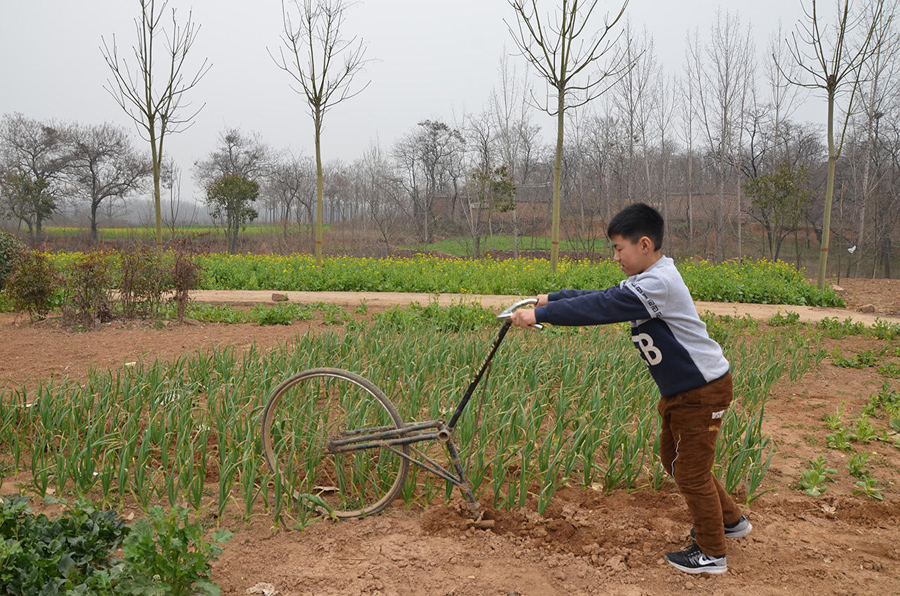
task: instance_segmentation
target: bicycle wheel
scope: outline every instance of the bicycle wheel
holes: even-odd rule
[[[348,437],[359,433],[402,428],[403,423],[395,407],[379,388],[363,377],[345,370],[319,367],[301,372],[284,381],[271,395],[262,414],[262,435],[266,460],[284,490],[299,506],[344,518],[360,517],[373,514],[385,508],[399,493],[408,472],[410,462],[395,451],[375,441],[365,441],[370,447],[336,454],[329,446],[329,441]],[[408,454],[408,447],[404,445],[394,448]]]

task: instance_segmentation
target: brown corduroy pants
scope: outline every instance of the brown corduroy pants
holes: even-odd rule
[[[715,457],[716,443],[724,415],[732,400],[733,392],[733,377],[729,374],[704,386],[672,396],[661,398],[658,409],[661,416],[660,455],[664,468],[674,479],[687,504],[694,525],[696,541],[701,550],[709,556],[723,556],[726,551],[724,524],[732,524],[740,519],[742,512],[712,472]]]

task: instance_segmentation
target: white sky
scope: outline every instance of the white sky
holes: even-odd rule
[[[506,0],[365,0],[350,9],[345,34],[361,36],[368,44],[367,57],[373,60],[358,80],[372,82],[363,93],[327,113],[323,138],[323,159],[351,161],[360,156],[374,140],[388,147],[427,117],[451,122],[456,114],[481,112],[497,79],[500,56],[515,49],[503,19],[513,22],[515,17]],[[266,48],[276,52],[281,42],[281,1],[275,0],[169,0],[183,21],[190,9],[201,28],[190,61],[194,69],[207,57],[213,68],[188,97],[195,105],[206,104],[191,130],[168,138],[168,149],[185,171],[185,185],[189,187],[193,162],[213,150],[220,132],[229,127],[258,132],[266,143],[275,148],[313,155],[312,127],[304,102],[289,87],[292,80],[274,64]],[[101,36],[116,35],[121,53],[130,52],[135,39],[134,20],[140,10],[137,0],[0,0],[0,115],[17,111],[38,120],[76,121],[85,124],[114,123],[136,129],[103,87],[111,75],[100,53]],[[788,31],[802,15],[800,0],[715,1],[711,0],[631,0],[626,13],[636,30],[645,27],[655,40],[657,54],[669,73],[681,68],[686,33],[698,26],[704,41],[719,8],[735,13],[752,26],[760,57],[780,18]],[[824,111],[815,102],[809,120],[824,121]],[[510,63],[520,71],[528,68],[522,57],[513,56]],[[550,125],[549,115],[537,112],[534,121]],[[609,0],[602,5],[610,11],[620,7],[618,0]]]

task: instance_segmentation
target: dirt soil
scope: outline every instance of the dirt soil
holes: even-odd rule
[[[729,541],[728,574],[715,577],[685,575],[665,564],[662,553],[688,546],[690,522],[683,500],[674,489],[605,495],[600,491],[563,488],[543,516],[531,502],[520,512],[489,511],[495,527],[488,530],[470,528],[457,493],[448,505],[408,506],[395,502],[386,512],[365,520],[315,523],[303,531],[276,530],[264,513],[248,523],[235,521],[226,525],[236,533],[214,568],[213,578],[227,594],[336,595],[350,594],[531,595],[583,594],[639,596],[688,592],[719,595],[834,594],[900,594],[900,449],[889,443],[867,443],[885,500],[879,503],[853,493],[855,479],[847,474],[845,454],[825,448],[823,416],[845,402],[845,418],[852,419],[873,393],[881,392],[885,377],[874,370],[837,368],[827,359],[798,384],[778,383],[769,402],[764,431],[773,436],[778,449],[765,483],[769,491],[745,509],[755,528],[748,537]],[[324,324],[314,320],[286,326],[191,324],[154,329],[131,325],[110,325],[98,331],[71,333],[50,324],[32,324],[20,317],[0,314],[0,384],[32,384],[52,376],[83,378],[91,367],[114,368],[142,359],[172,359],[203,347],[222,345],[271,347]],[[845,280],[841,283],[847,309],[801,309],[804,320],[835,316],[872,323],[877,318],[900,324],[900,280]],[[823,498],[811,498],[793,487],[808,460],[823,452],[839,474]],[[291,301],[344,301],[345,307],[365,302],[371,314],[393,303],[431,300],[426,296],[288,294]],[[768,320],[780,307],[701,304],[698,309]],[[850,354],[883,347],[883,342],[856,336],[826,344],[826,350]],[[271,293],[243,294],[197,294],[196,299],[241,304],[271,300]],[[484,297],[489,305],[510,304],[512,297]],[[895,392],[900,381],[888,379]],[[875,312],[858,312],[869,304]]]

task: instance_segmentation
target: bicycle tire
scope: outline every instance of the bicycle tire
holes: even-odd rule
[[[409,460],[387,447],[376,443],[368,448],[347,453],[335,453],[329,449],[328,442],[350,429],[403,428],[403,422],[395,406],[376,385],[358,374],[335,368],[317,368],[303,371],[292,376],[275,389],[265,407],[261,419],[264,454],[271,471],[280,481],[282,488],[301,506],[342,519],[368,516],[381,511],[399,494],[408,473]],[[407,445],[394,448],[406,454],[410,451]]]

